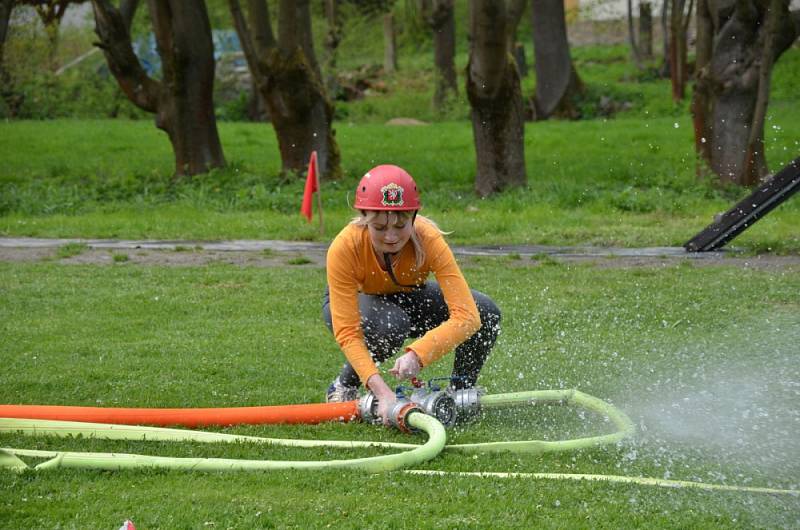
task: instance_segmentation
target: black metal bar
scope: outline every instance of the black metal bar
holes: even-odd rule
[[[738,203],[726,212],[717,220],[704,229],[683,245],[687,252],[701,252],[717,250],[723,246],[772,210],[790,197],[800,189],[800,158],[797,158],[779,172],[750,195]]]

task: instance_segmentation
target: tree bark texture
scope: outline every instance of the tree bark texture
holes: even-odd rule
[[[711,143],[709,139],[710,128],[708,122],[711,111],[710,106],[711,102],[710,83],[701,82],[704,72],[711,60],[715,28],[715,23],[710,10],[710,6],[714,0],[698,0],[696,11],[696,36],[695,49],[696,64],[695,68],[696,76],[691,106],[695,144],[695,150],[701,160],[710,162],[711,156]],[[698,177],[702,175],[702,168],[698,164],[697,169]]]
[[[121,0],[119,9],[124,22],[126,27],[130,31],[131,26],[135,17],[136,12],[139,6],[140,0]]]
[[[396,37],[396,33],[393,13],[390,12],[383,15],[384,56],[383,66],[386,73],[395,73],[398,69],[397,54]]]
[[[81,3],[82,0],[51,0],[47,1],[33,0],[24,0],[16,2],[19,4],[25,4],[33,6],[44,26],[49,26],[53,25],[58,26],[64,15],[67,8],[70,3]]]
[[[661,11],[660,24],[662,32],[662,56],[663,58],[659,74],[663,78],[669,77],[670,59],[669,19],[670,4],[672,0],[662,0],[662,7]]]
[[[132,49],[129,31],[123,16],[108,0],[92,0],[95,16],[96,32],[101,41],[97,45],[102,49],[112,73],[128,98],[141,109],[155,114],[156,126],[168,134],[175,154],[176,176],[203,173],[212,168],[224,166],[225,162],[217,130],[213,104],[214,60],[210,26],[204,2],[200,0],[150,0],[149,9],[162,65],[162,82],[148,77]]]
[[[244,17],[238,0],[229,0],[232,17],[252,75],[267,107],[278,139],[283,172],[301,174],[306,168],[312,151],[317,151],[318,169],[322,177],[331,179],[341,177],[340,154],[332,126],[334,108],[327,95],[313,51],[309,0],[280,0],[278,17],[278,40],[274,38],[270,22],[269,5],[263,0],[248,0],[248,18]]]
[[[529,0],[509,0],[508,3],[506,29],[506,39],[508,52],[512,55],[519,72],[520,77],[526,77],[528,72],[524,47],[517,39],[517,31],[526,7]]]
[[[536,86],[534,100],[535,119],[542,120],[555,116],[570,118],[580,117],[576,101],[584,90],[583,85],[574,67],[571,57],[567,36],[564,5],[562,0],[532,0],[532,23],[536,78]]]
[[[642,59],[641,54],[634,30],[633,3],[633,0],[627,0],[627,16],[628,38],[632,56],[637,67],[641,69],[641,63]]]
[[[685,88],[687,80],[687,35],[688,21],[691,16],[691,2],[689,6],[689,13],[685,14],[686,8],[686,0],[671,0],[669,36],[670,43],[669,53],[670,76],[673,101],[678,102],[683,100],[685,96]]]
[[[455,27],[454,0],[423,0],[422,5],[423,15],[433,34],[434,52],[434,59],[436,74],[436,78],[433,104],[435,109],[442,109],[445,104],[449,94],[457,94],[457,77],[455,67]]]
[[[487,196],[512,186],[522,186],[527,184],[524,155],[524,120],[523,103],[518,72],[508,51],[504,29],[506,18],[504,3],[491,0],[473,0],[471,4],[470,23],[471,42],[469,60],[467,68],[467,92],[471,107],[471,114],[477,162],[475,188],[478,195]]]
[[[13,6],[14,0],[0,0],[0,96],[6,104],[8,115],[14,118],[18,112],[20,103],[15,95],[11,77],[4,64],[4,47],[7,36],[9,22]]]
[[[528,3],[528,0],[510,0],[506,3],[508,4],[506,19],[507,17],[505,32],[508,52],[514,55],[516,50],[517,38],[517,31],[526,7]]]
[[[326,54],[325,69],[325,84],[328,94],[332,95],[336,93],[339,89],[336,77],[337,57],[338,48],[342,35],[342,27],[339,18],[339,13],[338,0],[325,0],[325,14],[328,26],[324,45]]]
[[[769,91],[769,81],[773,64],[798,36],[798,30],[788,11],[789,0],[730,0],[718,2],[703,0],[698,5],[698,68],[692,105],[696,147],[699,155],[720,181],[751,186],[767,176],[768,170],[763,147],[763,131]]]
[[[2,69],[2,63],[4,55],[4,45],[6,40],[8,27],[11,14],[13,7],[14,0],[0,0],[0,69]]]

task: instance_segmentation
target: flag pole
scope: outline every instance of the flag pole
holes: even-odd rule
[[[317,193],[317,201],[319,217],[319,229],[320,235],[324,235],[323,213],[322,206],[322,202],[320,180],[319,174],[320,174],[318,166],[320,166],[317,159],[317,170],[315,174]]]

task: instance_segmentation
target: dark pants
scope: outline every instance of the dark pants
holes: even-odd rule
[[[424,286],[411,292],[386,295],[373,295],[359,294],[359,308],[366,345],[374,361],[383,362],[395,355],[407,339],[420,337],[449,318],[449,311],[438,283],[426,282]],[[485,294],[471,290],[480,315],[482,325],[476,333],[456,348],[453,372],[453,386],[457,388],[469,388],[474,386],[480,371],[496,340],[500,327],[501,314],[494,302]],[[346,362],[339,376],[342,383],[348,386],[360,386],[360,379],[350,364]],[[332,321],[327,288],[323,299],[322,314],[328,328],[332,330]]]

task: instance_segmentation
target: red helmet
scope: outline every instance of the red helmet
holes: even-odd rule
[[[355,197],[355,208],[361,210],[382,210],[405,211],[416,210],[420,209],[419,195],[415,181],[407,171],[395,165],[379,165],[366,173],[358,184]]]

